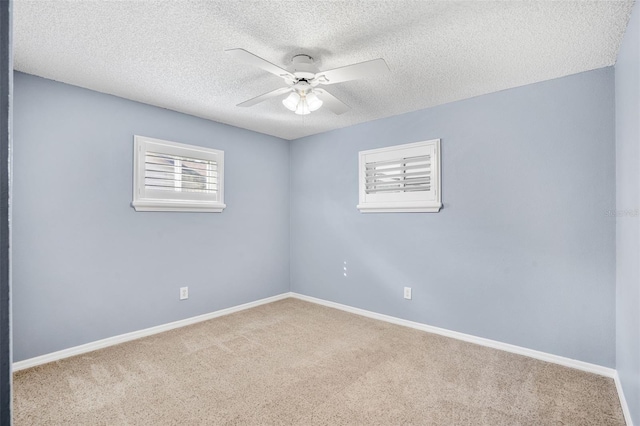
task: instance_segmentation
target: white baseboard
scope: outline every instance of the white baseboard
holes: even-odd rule
[[[201,315],[141,330],[119,335],[62,350],[36,357],[13,363],[12,370],[17,371],[36,366],[60,360],[65,358],[82,354],[126,342],[148,336],[222,316],[280,300],[290,297],[290,293],[289,292],[243,304]]]
[[[386,315],[317,298],[292,292],[291,297],[371,318],[424,331],[472,343],[521,355],[600,375],[615,379],[617,373],[615,369],[560,356],[501,342],[462,333],[424,324]]]
[[[614,375],[614,379],[618,394],[625,420],[627,426],[633,426],[633,423],[629,409],[624,393],[620,379],[617,370]]]

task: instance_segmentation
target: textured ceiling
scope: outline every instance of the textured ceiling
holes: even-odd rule
[[[295,138],[561,76],[613,65],[633,4],[629,1],[366,1],[14,1],[14,67],[20,71],[288,139]],[[392,72],[372,79],[347,82],[324,87],[352,108],[339,117],[324,108],[304,117],[293,114],[281,104],[281,96],[249,108],[235,107],[238,103],[283,86],[281,78],[239,62],[223,52],[229,48],[242,48],[285,68],[294,54],[307,53],[315,58],[321,71],[383,57]]]

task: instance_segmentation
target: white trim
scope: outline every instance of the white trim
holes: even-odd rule
[[[367,317],[432,333],[476,344],[517,354],[588,372],[615,379],[616,375],[616,370],[611,368],[568,358],[506,343],[449,330],[421,323],[411,321],[341,304],[334,302],[292,292],[291,297]]]
[[[405,212],[412,213],[418,213],[422,212],[431,213],[435,213],[439,212],[442,207],[442,203],[437,203],[430,207],[425,207],[427,206],[411,208],[413,207],[405,207],[389,208],[387,204],[380,204],[385,207],[374,207],[370,205],[364,204],[358,204],[357,207],[362,213],[401,213]]]
[[[134,135],[133,176],[133,200],[131,205],[136,211],[151,212],[155,211],[162,212],[202,212],[221,213],[226,207],[224,200],[224,151],[210,148],[167,141],[138,135]],[[217,188],[215,194],[209,193],[161,191],[147,188],[145,177],[145,159],[148,151],[195,159],[212,161],[216,163]]]
[[[177,212],[212,212],[217,213],[222,212],[226,208],[226,204],[220,203],[214,203],[191,201],[169,200],[147,200],[139,199],[132,202],[132,205],[136,211],[154,211]]]
[[[290,293],[286,292],[278,295],[239,305],[197,316],[188,318],[157,326],[115,336],[62,350],[36,357],[13,363],[12,370],[17,371],[89,352],[159,333],[197,323],[218,317],[230,314],[280,300],[290,297]]]
[[[359,168],[358,173],[359,201],[357,207],[361,213],[419,213],[438,213],[442,207],[441,196],[441,156],[440,152],[441,148],[440,138],[431,140],[360,151],[358,157]],[[384,162],[393,161],[412,155],[411,153],[418,155],[431,155],[431,190],[423,192],[410,192],[378,194],[366,194],[366,167],[372,157],[380,159]],[[390,158],[391,153],[396,155]]]
[[[620,379],[617,371],[615,371],[614,377],[614,381],[616,386],[620,402],[624,416],[625,420],[627,426],[633,426],[633,423],[630,412],[624,393]]]

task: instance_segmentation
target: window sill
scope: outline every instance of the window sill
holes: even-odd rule
[[[442,203],[431,203],[429,204],[414,205],[400,204],[396,205],[388,204],[359,204],[357,207],[361,213],[404,213],[402,212],[411,213],[438,213],[442,207]]]
[[[201,212],[220,213],[226,208],[226,204],[220,203],[207,203],[191,202],[177,201],[155,200],[137,200],[131,203],[136,212],[137,211],[150,212],[150,211],[163,212]]]

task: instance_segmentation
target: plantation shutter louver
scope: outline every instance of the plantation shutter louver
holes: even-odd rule
[[[145,188],[163,190],[185,192],[202,192],[215,194],[217,190],[217,162],[209,160],[203,160],[154,152],[147,152],[145,160]]]
[[[423,191],[429,191],[431,183],[431,155],[401,158],[399,159],[366,163],[366,194],[386,192],[400,192]]]
[[[219,212],[226,207],[223,202],[223,167],[224,155],[223,151],[136,136],[135,140],[134,169],[134,199],[132,204],[137,211],[190,211]]]
[[[439,140],[433,140],[360,152],[360,201],[358,208],[363,212],[438,212],[442,205],[440,201]]]

